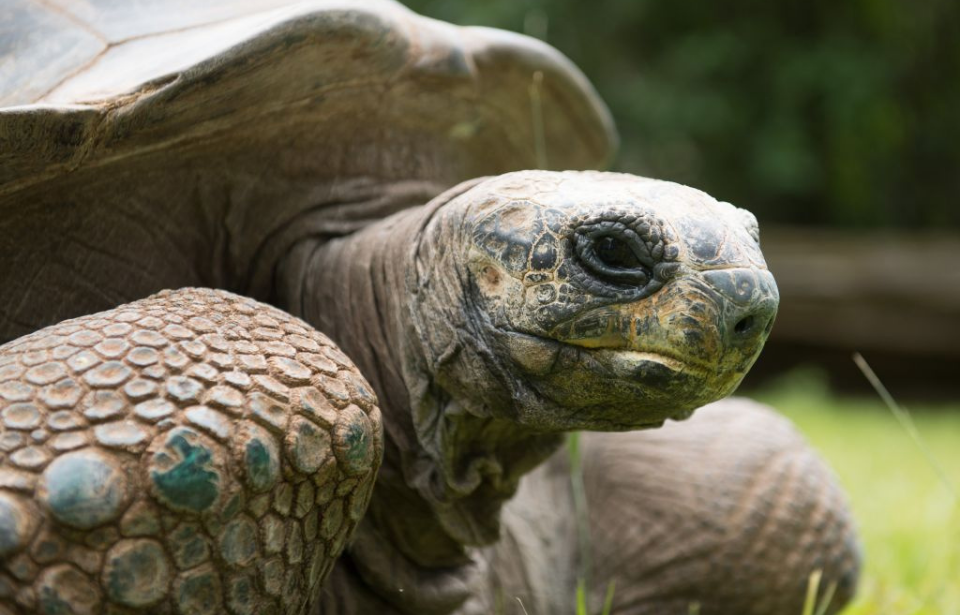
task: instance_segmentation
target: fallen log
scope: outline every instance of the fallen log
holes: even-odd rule
[[[878,351],[897,354],[934,355],[960,358],[960,234],[937,233],[875,232],[855,232],[805,228],[764,226],[761,239],[763,250],[781,291],[781,306],[770,341],[771,347],[781,343],[800,344],[841,350]]]

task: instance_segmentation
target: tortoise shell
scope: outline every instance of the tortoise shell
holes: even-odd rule
[[[223,0],[199,3],[182,0],[7,0],[0,27],[0,229],[1,343],[66,318],[107,309],[170,287],[199,286],[223,288],[264,300],[272,299],[275,263],[302,237],[344,234],[400,209],[417,204],[466,179],[532,167],[590,169],[607,164],[616,140],[609,114],[583,75],[555,49],[531,38],[487,28],[458,27],[421,17],[394,2]]]

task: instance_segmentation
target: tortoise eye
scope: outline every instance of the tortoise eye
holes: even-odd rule
[[[634,233],[620,229],[605,229],[592,233],[588,232],[577,232],[575,249],[580,261],[588,271],[600,279],[610,283],[640,287],[645,286],[652,278],[649,266],[640,255],[644,250],[644,244]]]
[[[618,238],[611,236],[600,237],[595,243],[594,251],[598,259],[603,263],[609,267],[617,269],[635,269],[643,265],[634,252],[626,242]]]
[[[614,210],[600,212],[581,221],[572,229],[573,254],[579,267],[572,277],[584,289],[598,296],[622,298],[626,296],[637,297],[648,296],[662,288],[666,280],[674,274],[678,264],[669,262],[676,259],[676,248],[665,243],[663,223],[651,216],[627,214]]]

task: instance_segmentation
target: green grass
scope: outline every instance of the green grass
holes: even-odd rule
[[[799,372],[764,390],[751,393],[751,397],[772,405],[791,419],[834,468],[849,496],[864,548],[865,564],[858,597],[843,615],[960,615],[960,506],[955,495],[960,485],[960,402],[937,406],[908,405],[924,451],[878,398],[843,398],[832,395],[816,372]],[[941,475],[927,456],[943,469]]]

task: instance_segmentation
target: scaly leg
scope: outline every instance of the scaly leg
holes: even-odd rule
[[[822,570],[821,597],[832,584],[836,589],[829,613],[836,612],[854,593],[859,566],[859,551],[849,510],[835,478],[788,421],[764,406],[744,399],[729,399],[700,409],[686,422],[669,424],[658,430],[620,434],[583,434],[584,476],[589,512],[595,597],[601,599],[609,581],[616,581],[613,613],[637,615],[776,615],[801,613],[809,577],[816,570]]]
[[[302,612],[317,598],[319,588],[366,508],[382,453],[380,414],[373,393],[354,366],[328,339],[303,322],[275,308],[221,290],[187,289],[169,291],[105,312],[60,323],[0,347],[0,615],[36,613],[100,613],[118,605],[125,612],[237,613]]]

